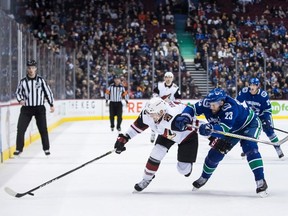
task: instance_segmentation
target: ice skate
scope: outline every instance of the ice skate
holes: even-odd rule
[[[192,167],[191,170],[188,174],[184,175],[185,177],[189,177],[190,176],[192,172]]]
[[[191,175],[193,167],[193,163],[191,163],[190,171],[186,174],[183,176],[188,177]]]
[[[278,155],[279,159],[283,158],[284,156],[284,154],[281,148],[279,147],[281,146],[274,146],[275,149]]]
[[[16,150],[13,154],[14,156],[19,157],[21,155],[22,151]]]
[[[45,150],[44,152],[46,156],[49,156],[51,154],[49,150]]]
[[[193,187],[194,186],[192,190],[195,191],[199,189],[200,188],[205,185],[208,180],[207,178],[203,178],[202,176],[197,180],[192,183]]]
[[[140,182],[134,185],[136,186],[134,186],[135,192],[140,192],[146,188],[151,182],[154,178],[154,175],[153,178],[150,180],[146,180],[144,179]]]
[[[260,195],[259,196],[263,198],[268,196],[268,194],[267,190],[268,186],[265,180],[266,179],[262,179],[257,181],[256,182],[257,186],[256,193]]]

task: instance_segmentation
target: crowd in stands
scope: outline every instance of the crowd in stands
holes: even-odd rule
[[[162,80],[165,71],[172,71],[176,77],[175,81],[178,85],[178,72],[181,72],[181,87],[183,98],[198,98],[202,96],[187,70],[180,52],[176,35],[174,31],[175,23],[173,14],[178,1],[172,0],[145,1],[141,0],[88,0],[78,1],[18,0],[15,12],[15,19],[26,27],[30,33],[34,35],[38,42],[47,46],[57,54],[61,46],[66,48],[67,56],[67,67],[71,70],[66,75],[67,98],[74,98],[72,70],[76,72],[76,98],[88,98],[88,85],[91,98],[103,98],[105,89],[112,81],[115,75],[120,75],[123,85],[128,87],[128,76],[130,73],[130,98],[150,98],[153,90],[152,85]],[[287,45],[288,35],[287,28],[288,4],[286,0],[276,0],[272,2],[268,0],[257,0],[249,1],[233,0],[233,5],[229,5],[226,0],[211,0],[197,1],[189,0],[187,21],[185,30],[195,38],[197,46],[197,53],[194,61],[197,68],[203,67],[209,71],[211,82],[216,86],[225,88],[232,96],[243,87],[248,85],[250,77],[258,77],[261,81],[262,87],[266,87],[272,99],[288,99],[288,77],[287,73],[288,63],[288,49]],[[73,49],[76,53],[76,61],[73,61]]]
[[[183,96],[189,98],[193,92],[191,85],[191,77],[187,76],[185,64],[180,54],[176,35],[174,31],[174,20],[173,9],[177,1],[158,1],[157,6],[154,1],[132,0],[114,0],[104,1],[100,0],[62,1],[34,0],[36,1],[18,0],[17,11],[15,18],[18,22],[23,23],[39,42],[45,44],[57,54],[61,46],[66,48],[67,53],[76,50],[76,61],[73,65],[73,55],[67,55],[67,67],[71,69],[66,78],[67,97],[73,98],[73,75],[72,70],[76,70],[76,98],[88,98],[88,85],[91,98],[103,98],[106,86],[112,82],[115,75],[121,76],[123,86],[128,87],[128,74],[130,74],[130,98],[150,98],[153,92],[152,87],[153,73],[155,83],[163,80],[163,76],[166,71],[172,71],[177,79],[179,70],[186,81],[182,83]],[[144,3],[155,4],[154,9],[150,4],[150,8],[145,7]],[[108,74],[106,72],[108,65]]]
[[[214,86],[226,88],[230,95],[234,96],[242,87],[247,86],[251,77],[259,77],[262,87],[266,87],[271,99],[288,99],[288,34],[287,30],[288,24],[288,1],[284,0],[267,1],[263,0],[252,1],[248,3],[245,1],[233,1],[233,5],[226,6],[228,1],[213,1],[204,1],[196,5],[190,0],[189,3],[189,15],[186,21],[186,31],[190,32],[196,38],[197,48],[197,54],[194,60],[196,67],[203,67],[209,70],[210,78]]]

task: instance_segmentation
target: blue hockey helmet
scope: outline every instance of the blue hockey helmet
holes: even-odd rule
[[[227,95],[226,96],[226,92],[222,89],[220,88],[216,88],[212,90],[211,90],[207,96],[206,99],[207,97],[208,102],[218,102],[222,100],[225,100]]]
[[[260,84],[260,82],[258,78],[251,78],[249,81],[249,85],[251,85],[251,84],[259,86]]]

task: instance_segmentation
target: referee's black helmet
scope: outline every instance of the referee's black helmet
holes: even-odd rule
[[[37,66],[37,62],[34,60],[28,60],[27,62],[27,66]]]

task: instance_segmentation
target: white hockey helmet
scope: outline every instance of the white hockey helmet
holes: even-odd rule
[[[145,110],[153,119],[155,123],[159,121],[164,114],[166,113],[167,107],[166,107],[167,105],[165,101],[159,97],[154,97],[151,99],[146,103]]]
[[[165,76],[163,77],[174,78],[174,76],[172,72],[167,72],[163,75]]]

